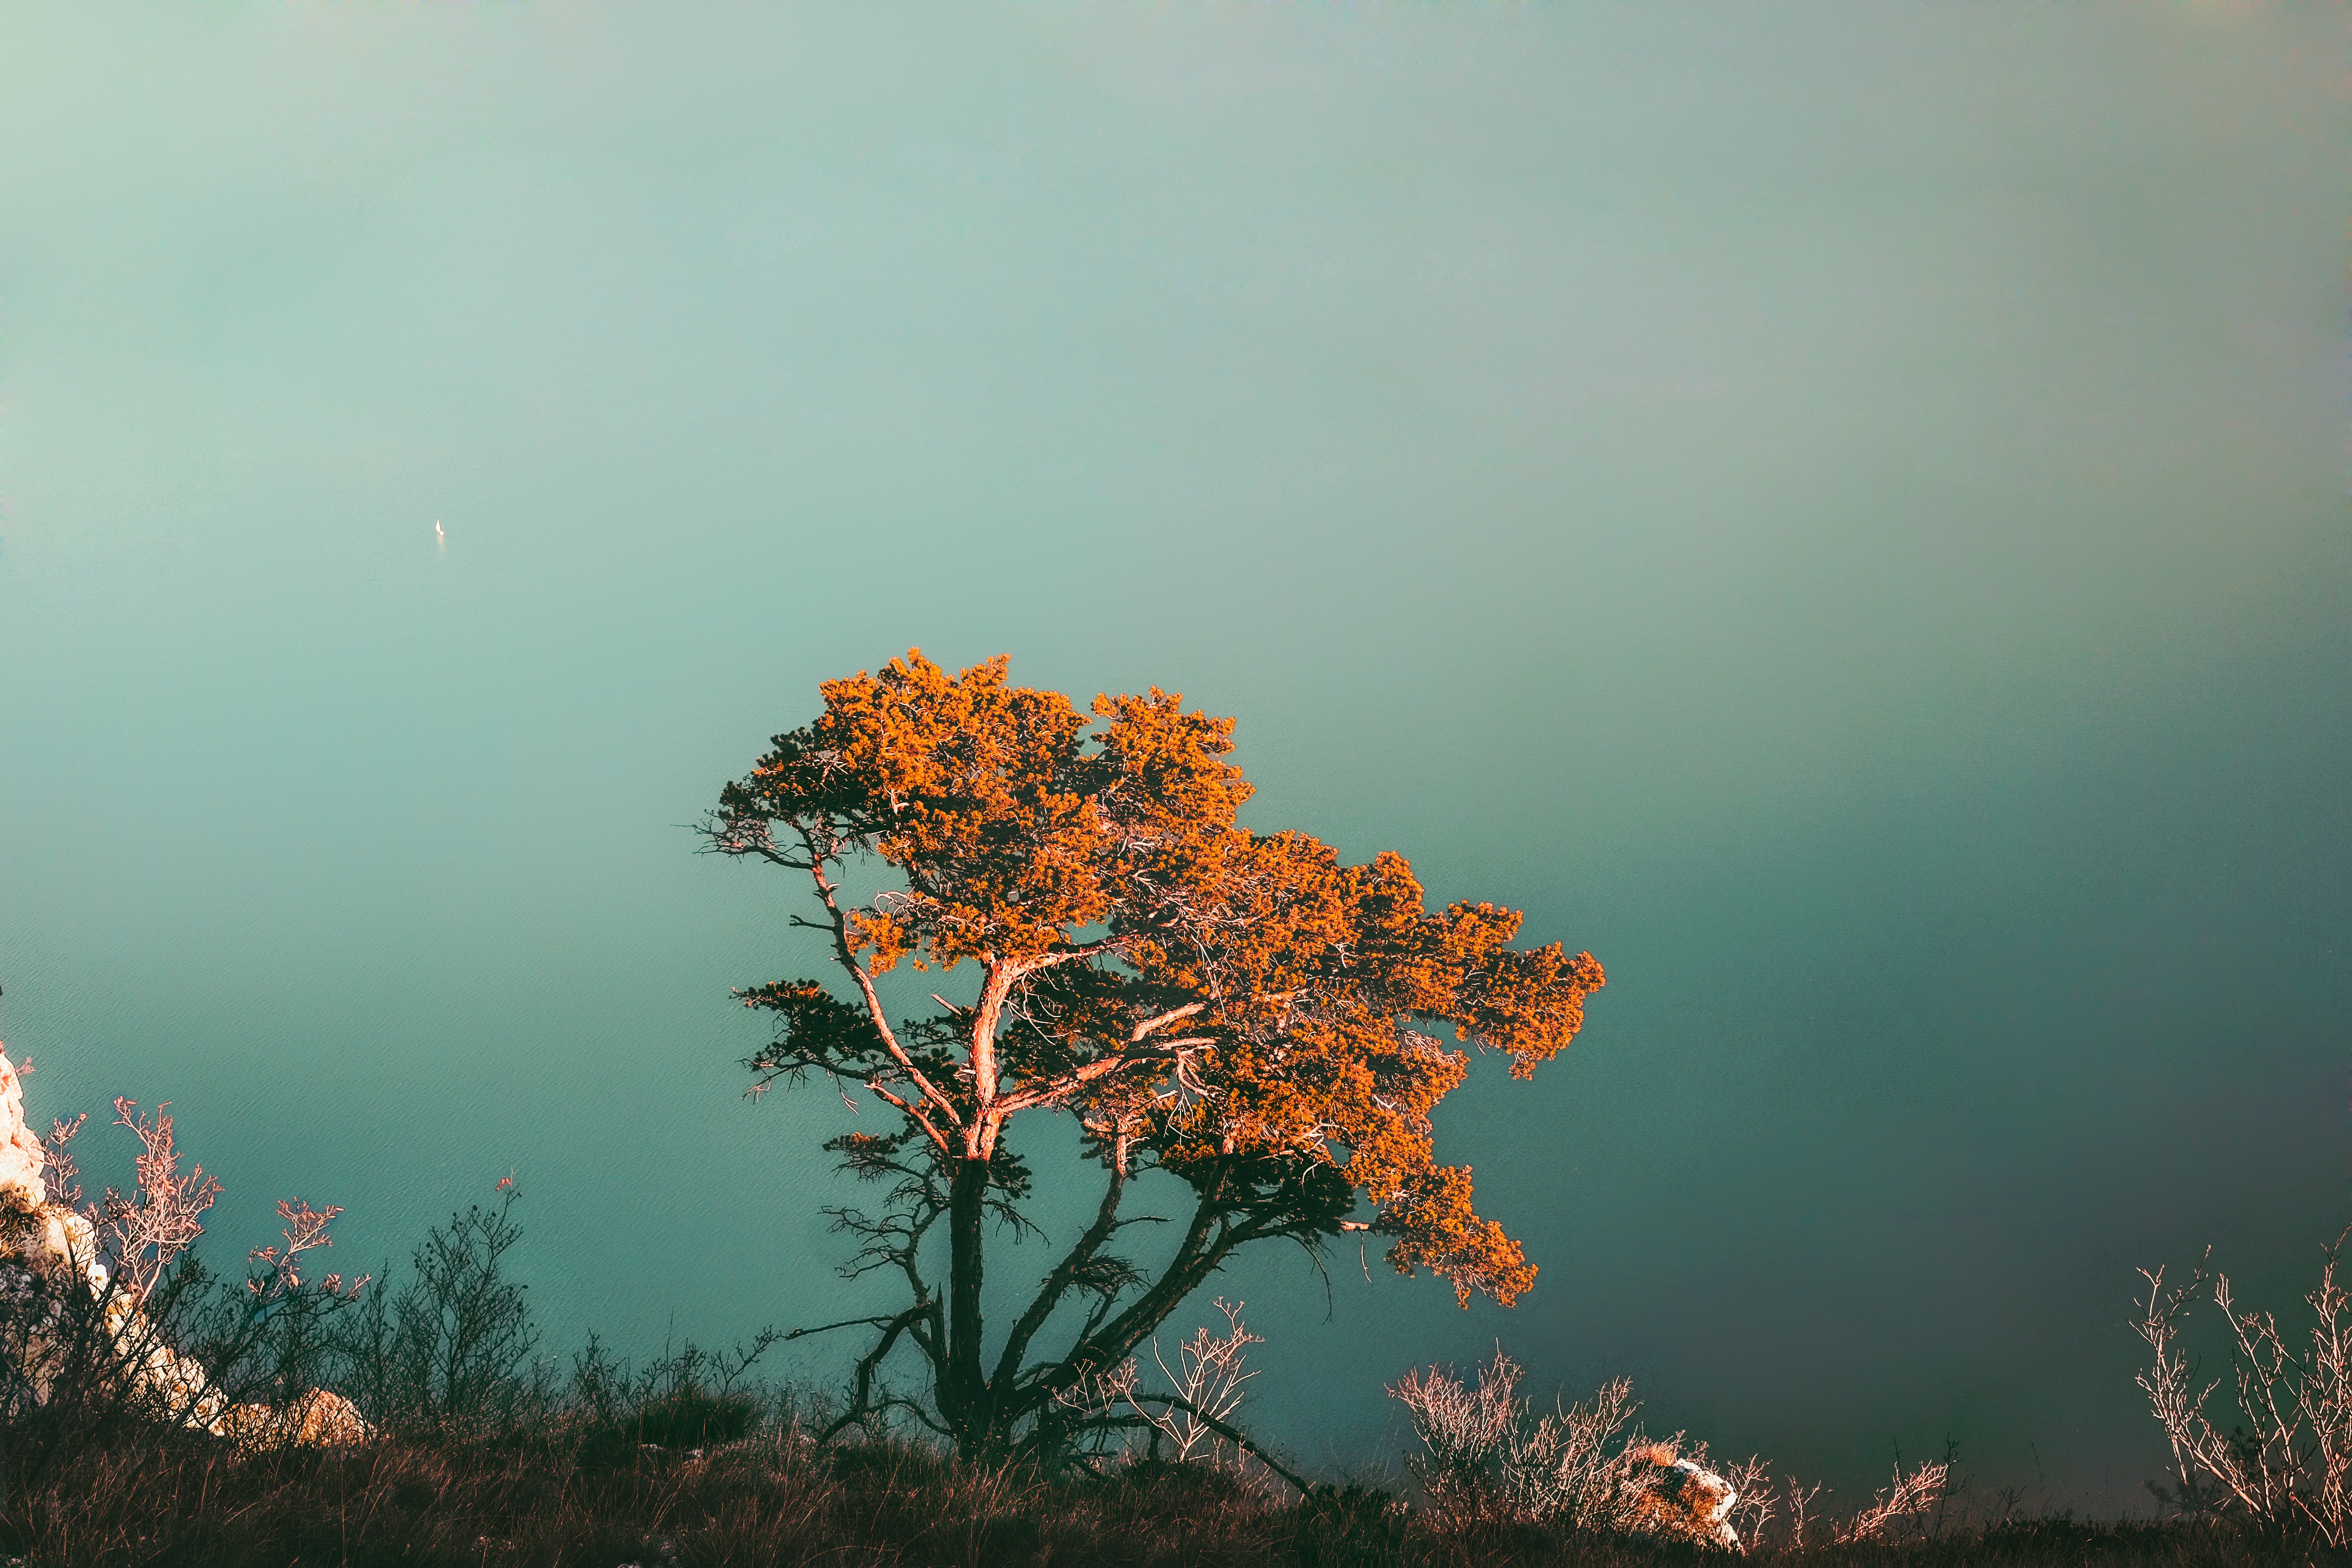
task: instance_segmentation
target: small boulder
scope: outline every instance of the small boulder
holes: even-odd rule
[[[1727,1521],[1738,1494],[1726,1479],[1677,1454],[1670,1444],[1651,1444],[1626,1456],[1634,1465],[1627,1482],[1631,1499],[1627,1526],[1639,1532],[1738,1549],[1741,1543],[1737,1531]]]
[[[366,1442],[375,1435],[352,1402],[327,1389],[312,1388],[282,1408],[261,1404],[243,1404],[231,1406],[210,1424],[209,1430],[251,1449],[287,1446],[316,1448],[347,1447]]]

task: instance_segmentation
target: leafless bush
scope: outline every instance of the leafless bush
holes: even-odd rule
[[[1245,1367],[1247,1348],[1265,1340],[1248,1330],[1242,1316],[1245,1303],[1218,1299],[1213,1304],[1225,1320],[1226,1332],[1218,1335],[1204,1326],[1179,1346],[1179,1362],[1171,1368],[1154,1339],[1153,1356],[1170,1387],[1168,1394],[1147,1390],[1135,1360],[1085,1378],[1055,1396],[1055,1418],[1071,1437],[1097,1454],[1122,1448],[1130,1457],[1184,1464],[1204,1462],[1235,1471],[1244,1470],[1244,1455],[1302,1495],[1309,1490],[1307,1483],[1247,1437],[1232,1420],[1255,1372]],[[1137,1434],[1149,1434],[1139,1456],[1129,1443]]]
[[[1824,1517],[1822,1500],[1830,1489],[1822,1483],[1805,1483],[1772,1474],[1769,1463],[1759,1457],[1718,1467],[1718,1472],[1737,1493],[1727,1518],[1747,1553],[1797,1552],[1825,1543],[1846,1545],[1886,1540],[1899,1520],[1918,1519],[1917,1532],[1929,1537],[1955,1527],[1957,1521],[1939,1512],[1952,1499],[1955,1450],[1948,1446],[1944,1458],[1906,1467],[1898,1453],[1891,1482],[1874,1494],[1872,1503],[1849,1518]],[[1700,1463],[1711,1463],[1702,1443],[1692,1453]]]
[[[1891,1484],[1875,1494],[1872,1504],[1832,1531],[1833,1539],[1843,1543],[1882,1540],[1895,1521],[1926,1513],[1944,1495],[1951,1469],[1948,1461],[1930,1461],[1906,1471],[1898,1460]]]
[[[1610,1528],[1626,1523],[1636,1507],[1635,1475],[1647,1440],[1624,1431],[1636,1408],[1630,1380],[1621,1378],[1605,1385],[1590,1402],[1559,1406],[1552,1414],[1537,1417],[1517,1391],[1523,1370],[1499,1349],[1473,1387],[1437,1367],[1411,1374],[1389,1391],[1406,1406],[1426,1453],[1407,1462],[1434,1507],[1454,1516],[1563,1524],[1572,1528]]]
[[[550,1392],[529,1374],[539,1337],[523,1286],[508,1274],[506,1259],[523,1233],[510,1212],[520,1192],[510,1178],[500,1182],[495,1207],[473,1206],[431,1232],[413,1255],[411,1277],[398,1291],[375,1291],[340,1325],[331,1340],[347,1390],[371,1419],[409,1434],[436,1437],[482,1436],[510,1427]]]
[[[2153,1352],[2153,1363],[2137,1377],[2168,1439],[2179,1486],[2174,1499],[2192,1508],[2238,1513],[2269,1530],[2312,1531],[2329,1547],[2343,1547],[2352,1536],[2352,1325],[2346,1321],[2352,1301],[2336,1273],[2348,1229],[2323,1250],[2319,1285],[2303,1298],[2314,1315],[2306,1348],[2292,1347],[2272,1312],[2238,1310],[2226,1275],[2211,1270],[2210,1249],[2187,1282],[2167,1292],[2161,1270],[2140,1271],[2148,1291],[2131,1327]],[[2190,1305],[2209,1289],[2230,1330],[2238,1429],[2225,1437],[2206,1415],[2207,1402],[2222,1383],[2217,1378],[2199,1389],[2179,1337]]]
[[[332,1271],[314,1280],[305,1278],[306,1254],[332,1246],[329,1227],[343,1210],[337,1205],[319,1211],[300,1199],[278,1202],[282,1243],[252,1249],[242,1288],[217,1290],[199,1317],[193,1341],[195,1358],[209,1370],[212,1381],[233,1403],[289,1407],[314,1388],[339,1381],[332,1342],[335,1321],[358,1301],[371,1276],[350,1279]]]
[[[146,1117],[127,1099],[116,1101],[116,1123],[137,1138],[136,1178],[129,1194],[110,1186],[100,1200],[81,1205],[70,1144],[85,1121],[58,1122],[45,1145],[45,1206],[14,1215],[21,1262],[0,1269],[0,1425],[16,1485],[35,1485],[58,1467],[142,1429],[219,1431],[238,1405],[279,1404],[315,1388],[320,1363],[320,1324],[351,1302],[363,1281],[347,1284],[336,1274],[314,1283],[303,1278],[304,1255],[331,1244],[329,1227],[339,1209],[314,1210],[299,1200],[278,1205],[287,1228],[282,1246],[256,1249],[243,1286],[214,1280],[191,1251],[221,1187],[197,1166],[183,1176],[171,1118],[161,1111]]]
[[[1727,1520],[1745,1543],[1767,1539],[1776,1520],[1786,1517],[1801,1533],[1812,1497],[1821,1490],[1818,1485],[1800,1494],[1794,1487],[1788,1488],[1787,1509],[1784,1516],[1782,1489],[1769,1474],[1769,1464],[1759,1457],[1752,1456],[1745,1461],[1725,1467],[1720,1472],[1736,1491],[1736,1500]]]
[[[1677,1535],[1751,1552],[1797,1550],[1827,1542],[1848,1544],[1883,1540],[1896,1521],[1920,1515],[1943,1498],[1951,1472],[1950,1458],[1906,1469],[1898,1459],[1894,1479],[1862,1511],[1843,1521],[1822,1520],[1818,1504],[1825,1488],[1776,1478],[1760,1457],[1730,1465],[1710,1460],[1705,1442],[1685,1446],[1683,1434],[1654,1441],[1631,1424],[1637,1406],[1629,1379],[1614,1379],[1584,1403],[1556,1406],[1554,1413],[1538,1417],[1517,1391],[1522,1369],[1499,1350],[1473,1386],[1436,1367],[1412,1375],[1390,1390],[1408,1409],[1425,1452],[1407,1461],[1435,1512],[1458,1523],[1500,1522]]]
[[[133,1164],[137,1181],[128,1196],[109,1186],[92,1214],[105,1238],[111,1272],[133,1300],[144,1301],[173,1260],[203,1234],[202,1218],[223,1189],[199,1165],[182,1176],[168,1105],[159,1105],[152,1118],[138,1114],[137,1103],[119,1096],[115,1101],[116,1124],[131,1131],[142,1145]]]
[[[45,1157],[42,1174],[46,1196],[50,1203],[79,1209],[83,1195],[78,1181],[78,1168],[70,1145],[87,1122],[87,1113],[79,1113],[69,1122],[60,1119],[53,1120],[51,1134],[42,1141]],[[29,1058],[20,1070],[20,1076],[29,1075],[32,1064]]]
[[[1118,1396],[1152,1428],[1155,1454],[1162,1438],[1172,1447],[1175,1462],[1190,1462],[1197,1456],[1222,1459],[1225,1444],[1215,1425],[1226,1424],[1243,1399],[1244,1385],[1257,1374],[1244,1368],[1246,1347],[1265,1341],[1247,1330],[1240,1315],[1245,1303],[1217,1299],[1213,1305],[1226,1319],[1227,1333],[1214,1337],[1204,1325],[1179,1347],[1179,1369],[1171,1369],[1154,1339],[1153,1358],[1181,1403],[1159,1404],[1136,1390],[1136,1363],[1126,1364]]]

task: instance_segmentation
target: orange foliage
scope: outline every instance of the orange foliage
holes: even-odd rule
[[[1008,1118],[1031,1108],[1076,1113],[1112,1179],[1153,1166],[1189,1182],[1213,1227],[1202,1249],[1278,1235],[1308,1241],[1364,1227],[1390,1238],[1391,1263],[1510,1303],[1536,1275],[1516,1242],[1475,1212],[1469,1168],[1436,1162],[1430,1116],[1468,1064],[1442,1037],[1503,1053],[1521,1079],[1570,1044],[1603,973],[1591,954],[1513,946],[1522,916],[1486,903],[1429,910],[1408,862],[1391,852],[1354,867],[1304,833],[1256,834],[1235,820],[1251,789],[1228,758],[1234,722],[1184,710],[1174,694],[1096,697],[1088,717],[1060,694],[1010,686],[1003,656],[951,675],[912,651],[877,674],[824,683],[823,715],[775,740],[747,778],[727,787],[707,833],[718,852],[761,857],[812,876],[850,1001],[809,979],[743,991],[745,1004],[777,1014],[777,1041],[751,1063],[770,1077],[814,1069],[861,1082],[899,1108],[943,1161],[992,1160]],[[969,961],[981,971],[977,998],[925,1019],[892,1020],[872,981],[902,964],[951,969]],[[859,908],[842,901],[839,868],[859,855],[878,856],[902,883]]]

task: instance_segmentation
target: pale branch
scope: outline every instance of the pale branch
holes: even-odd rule
[[[1230,1424],[1219,1417],[1209,1414],[1193,1402],[1179,1395],[1138,1394],[1123,1396],[1132,1401],[1153,1403],[1185,1411],[1191,1417],[1255,1458],[1282,1480],[1292,1487],[1303,1497],[1313,1490],[1310,1484],[1276,1459],[1263,1448]]]
[[[1137,1023],[1130,1035],[1129,1043],[1139,1043],[1160,1027],[1196,1015],[1206,1008],[1207,1002],[1197,1000]]]
[[[1127,1051],[1096,1060],[1034,1086],[1025,1086],[996,1102],[1001,1113],[1008,1116],[1019,1110],[1055,1103],[1087,1085],[1115,1072],[1137,1067],[1184,1063],[1183,1051],[1217,1043],[1213,1037],[1193,1036],[1152,1042],[1152,1050],[1140,1052]]]
[[[967,1050],[977,1107],[971,1124],[963,1128],[966,1157],[988,1158],[1007,1116],[1061,1096],[1088,1079],[1077,1079],[1043,1094],[1024,1090],[1009,1095],[1001,1093],[1002,1074],[996,1039],[1008,999],[1028,977],[1061,964],[1118,950],[1126,939],[1113,936],[1097,942],[1061,946],[1029,958],[990,960],[981,997],[971,1011]],[[1114,1070],[1106,1066],[1091,1076]]]
[[[1103,1058],[1034,1086],[1026,1086],[1001,1098],[995,1104],[1000,1115],[1008,1116],[1022,1110],[1055,1103],[1092,1082],[1121,1070],[1167,1061],[1165,1053],[1156,1052],[1147,1056],[1119,1055]]]
[[[899,1110],[919,1127],[930,1142],[946,1153],[948,1147],[947,1139],[930,1122],[925,1113],[907,1099],[895,1093],[868,1079],[864,1085],[869,1092]],[[921,1084],[920,1075],[916,1075],[918,1083]]]
[[[810,1071],[822,1071],[835,1082],[836,1090],[841,1081],[855,1083],[908,1116],[933,1144],[944,1150],[948,1142],[917,1104],[884,1087],[878,1069],[862,1070],[821,1054],[808,1052],[790,1053],[789,1042],[781,1042],[750,1060],[746,1064],[760,1074],[745,1092],[747,1097],[756,1099],[766,1092],[779,1079],[788,1079],[796,1083]],[[854,1104],[845,1092],[844,1103]]]
[[[986,966],[986,977],[978,1003],[972,1012],[967,1048],[976,1108],[972,1125],[965,1131],[965,1157],[987,1157],[992,1151],[993,1134],[1001,1125],[996,1105],[999,1076],[995,1038],[1005,998],[1024,973],[1020,966],[1010,962],[992,962]]]
[[[846,916],[836,897],[837,886],[825,876],[823,865],[806,829],[801,829],[804,841],[809,842],[813,860],[818,862],[809,869],[821,898],[831,918],[836,959],[858,987],[871,1021],[885,1050],[952,1128],[964,1130],[952,1101],[933,1085],[898,1040],[870,977],[856,961],[847,936]],[[952,1153],[946,1139],[924,1120],[924,1132],[946,1153]]]
[[[1062,944],[1050,947],[1035,960],[1025,966],[1024,973],[1032,973],[1069,961],[1122,952],[1133,937],[1118,936],[1082,944]]]

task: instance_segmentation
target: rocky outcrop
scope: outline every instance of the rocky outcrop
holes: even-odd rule
[[[107,1273],[97,1262],[96,1232],[90,1219],[65,1206],[38,1200],[26,1204],[16,1188],[0,1189],[0,1265],[11,1265],[59,1291],[77,1283],[97,1294],[104,1292]]]
[[[1738,1549],[1741,1543],[1737,1531],[1727,1521],[1738,1494],[1727,1480],[1690,1459],[1680,1458],[1669,1444],[1654,1444],[1626,1455],[1633,1466],[1627,1481],[1629,1499],[1627,1527],[1639,1532]]]
[[[242,1404],[230,1406],[210,1425],[213,1432],[248,1447],[338,1447],[365,1442],[373,1432],[352,1402],[327,1389],[311,1389],[283,1408],[258,1404]]]
[[[47,1156],[41,1142],[25,1123],[20,1074],[0,1051],[0,1208],[29,1210],[44,1204],[47,1196],[43,1177]]]
[[[130,1396],[166,1417],[250,1447],[293,1445],[324,1447],[365,1441],[373,1432],[349,1400],[324,1389],[311,1389],[282,1409],[262,1405],[232,1405],[198,1363],[164,1342],[134,1294],[112,1283],[100,1262],[96,1227],[89,1217],[47,1197],[44,1177],[47,1151],[25,1124],[20,1075],[0,1050],[0,1349],[16,1361],[6,1396],[46,1404],[61,1365],[68,1305],[77,1294],[96,1304],[117,1366],[128,1366]]]

